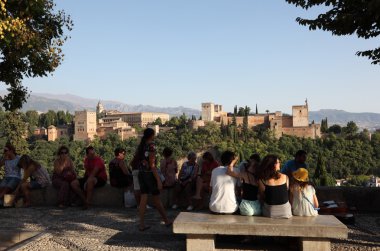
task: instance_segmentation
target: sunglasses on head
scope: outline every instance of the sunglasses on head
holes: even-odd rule
[[[59,152],[59,154],[68,154],[68,152],[66,151],[63,151]]]

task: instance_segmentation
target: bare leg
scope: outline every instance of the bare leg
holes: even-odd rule
[[[140,224],[139,229],[143,231],[145,228],[145,223],[144,218],[146,209],[147,201],[148,197],[147,194],[141,194],[141,197],[139,207],[139,212]]]
[[[153,201],[153,202],[155,206],[165,223],[167,225],[171,223],[167,217],[166,211],[165,210],[160,199],[159,195],[154,195],[153,197],[152,195]]]
[[[97,181],[96,182],[96,178],[88,178],[86,186],[86,202],[87,206],[89,206],[92,199],[93,191]]]
[[[30,196],[29,183],[23,183],[21,186],[22,193],[23,193],[25,197],[24,206],[30,206],[31,202],[30,201]]]
[[[134,190],[134,194],[137,206],[138,204],[139,206],[141,199],[141,194],[140,190]]]
[[[10,188],[6,187],[5,187],[1,189],[0,192],[0,199],[3,199],[4,195],[7,194],[11,193],[12,191]]]
[[[70,185],[73,191],[82,199],[83,203],[85,203],[86,202],[86,198],[84,193],[80,187],[79,181],[76,179],[73,181],[72,181]]]
[[[201,199],[201,193],[203,185],[203,180],[202,178],[198,176],[196,180],[196,191],[194,196],[192,197],[195,199]]]

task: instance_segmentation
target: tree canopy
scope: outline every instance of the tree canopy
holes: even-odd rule
[[[313,19],[306,19],[299,17],[295,20],[301,25],[306,26],[311,30],[321,29],[325,31],[329,31],[338,36],[356,34],[357,37],[367,39],[377,37],[380,35],[380,0],[285,0],[289,3],[301,8],[308,9],[316,6],[325,5],[328,9],[325,13],[319,14],[317,18]],[[368,57],[372,62],[372,64],[380,64],[380,47],[364,51],[358,51],[356,54],[360,56]]]
[[[24,77],[41,77],[53,72],[59,66],[63,59],[63,53],[61,48],[68,37],[64,33],[72,28],[73,24],[70,17],[63,11],[55,11],[55,5],[53,0],[37,0],[33,1],[21,0],[0,0],[0,82],[4,82],[9,93],[3,97],[1,100],[5,109],[12,111],[21,108],[28,96],[28,89],[21,84]]]

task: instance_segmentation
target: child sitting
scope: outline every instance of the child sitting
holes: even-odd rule
[[[292,211],[293,215],[298,216],[314,216],[318,215],[318,202],[315,190],[313,186],[309,184],[308,171],[304,168],[299,168],[298,170],[292,173],[294,179],[294,183],[290,186],[290,200],[292,207]]]

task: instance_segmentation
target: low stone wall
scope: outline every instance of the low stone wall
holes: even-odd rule
[[[354,187],[317,187],[317,195],[319,202],[331,200],[338,202],[345,202],[349,208],[355,208],[359,212],[380,213],[380,188]]]
[[[355,208],[359,212],[380,212],[380,188],[350,187],[317,187],[317,196],[319,201],[321,202],[329,200],[333,200],[337,202],[344,202],[351,208]],[[110,207],[123,207],[124,203],[123,190],[112,187],[108,184],[103,187],[95,189],[92,202],[93,206]],[[34,190],[31,194],[33,206],[57,206],[57,190],[50,186],[44,189]],[[161,199],[165,207],[170,207],[172,203],[173,190],[163,190],[161,194]],[[207,207],[208,202],[204,200],[204,205]],[[183,202],[183,197],[179,202],[180,206]]]
[[[108,184],[104,185],[106,186],[99,188],[95,188],[93,196],[92,205],[96,206],[109,207],[122,207],[124,204],[124,200],[123,191],[124,190],[112,187]],[[53,186],[49,186],[43,189],[33,190],[31,194],[32,206],[57,206],[58,202],[57,197],[57,190]]]

